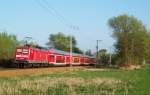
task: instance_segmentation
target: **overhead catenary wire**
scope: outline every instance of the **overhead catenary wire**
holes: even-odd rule
[[[79,30],[79,27],[74,25],[69,22],[69,20],[68,20],[58,12],[55,8],[51,6],[49,2],[46,0],[34,0],[37,4],[51,15],[55,17],[58,21],[67,27],[67,28],[75,30]]]
[[[56,10],[47,0],[34,0],[37,4],[51,15],[55,17],[59,22],[66,26],[69,30],[78,31],[80,30],[78,26],[76,26],[69,22],[69,20],[67,19]],[[84,36],[82,36],[82,38],[87,39],[89,39],[88,37]],[[87,35],[87,33],[84,33],[84,35]],[[95,41],[94,38],[93,41]],[[90,38],[90,40],[91,39],[93,38]],[[80,34],[79,36],[81,36]]]
[[[64,22],[69,24],[69,22],[65,17],[64,19],[64,15],[63,17],[54,7],[53,8],[51,4],[50,6],[50,3],[46,0],[42,0],[47,6],[47,7],[53,11],[59,19],[63,20]],[[71,26],[71,23],[70,24]]]

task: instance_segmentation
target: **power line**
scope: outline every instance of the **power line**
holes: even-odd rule
[[[76,29],[76,30],[80,28],[76,27],[78,28],[74,28],[77,26],[73,26],[70,22],[69,24],[69,21],[62,16],[56,9],[49,4],[47,0],[34,0],[37,1],[35,2],[39,4],[38,5],[44,9],[49,13],[51,14],[49,15],[55,16],[59,22],[60,22],[66,26],[67,27],[74,30]]]
[[[45,6],[38,0],[34,0],[38,5],[44,9],[53,16],[55,16],[52,11],[51,13],[51,10],[50,10]]]
[[[79,27],[72,24],[63,16],[53,7],[51,5],[47,0],[35,0],[38,4],[38,5],[44,9],[49,13],[51,14],[49,15],[55,16],[59,22],[60,22],[66,26],[68,29],[69,27],[69,31],[70,29],[73,30],[78,30],[76,31],[80,30]],[[84,36],[86,35],[88,34],[86,33],[83,34],[85,35],[80,37],[84,38],[83,37],[86,39],[89,39],[89,37]],[[94,38],[93,41],[95,41]],[[92,39],[91,37],[90,39]]]
[[[75,31],[80,30],[79,27],[74,25],[69,22],[69,20],[68,20],[63,16],[53,7],[52,6],[47,0],[35,0],[36,4],[37,2],[39,6],[44,9],[51,15],[55,17],[56,17],[57,20],[63,24],[68,28],[70,29],[68,30],[72,29],[70,30],[77,30]],[[83,37],[82,35],[82,39],[84,37],[86,39],[91,39],[94,41],[96,40],[91,37],[89,37],[91,38],[84,36],[88,34],[86,33],[85,32]]]
[[[61,15],[55,8],[51,6],[47,0],[42,0],[48,7],[49,8],[54,12],[55,12],[56,16],[58,16],[58,18],[62,19],[64,22],[69,23],[69,21],[65,18],[63,18],[65,17]],[[71,23],[70,24],[71,26]]]

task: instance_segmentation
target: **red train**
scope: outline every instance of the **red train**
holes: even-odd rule
[[[66,52],[54,49],[47,49],[39,48],[35,48],[24,46],[21,47],[17,47],[16,50],[15,61],[15,65],[16,63],[18,67],[22,68],[26,67],[30,67],[39,66],[37,67],[44,66],[51,66],[49,65],[59,66],[76,65],[94,65],[95,63],[95,58],[93,57],[83,55],[79,54],[73,53],[71,57],[69,52]]]

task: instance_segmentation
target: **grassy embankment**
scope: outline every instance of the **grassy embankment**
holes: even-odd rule
[[[44,74],[40,75],[36,75],[19,77],[15,77],[7,78],[1,77],[0,80],[0,95],[150,95],[150,66],[146,66],[139,70],[133,70],[129,71],[125,70],[119,70],[111,69],[103,71],[81,71],[83,70],[75,71],[58,73]]]

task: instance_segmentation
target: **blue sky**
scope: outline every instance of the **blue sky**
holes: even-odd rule
[[[78,44],[79,47],[84,50],[91,49],[95,51],[96,40],[103,40],[100,44],[100,48],[107,48],[107,49],[113,45],[114,41],[112,37],[111,36],[112,33],[110,28],[109,28],[107,23],[109,18],[123,14],[127,14],[132,15],[138,18],[150,29],[150,0],[47,0],[50,5],[66,19],[72,24],[75,25],[79,26],[80,30],[76,31],[72,30],[65,26],[65,24],[61,22],[60,21],[57,17],[57,16],[51,9],[52,13],[47,12],[47,11],[36,2],[41,0],[0,0],[0,31],[6,30],[9,34],[10,33],[17,35],[18,39],[21,40],[26,36],[30,36],[34,38],[39,44],[44,45],[48,40],[48,35],[52,33],[62,32],[66,34],[71,34],[75,36],[77,40]]]

